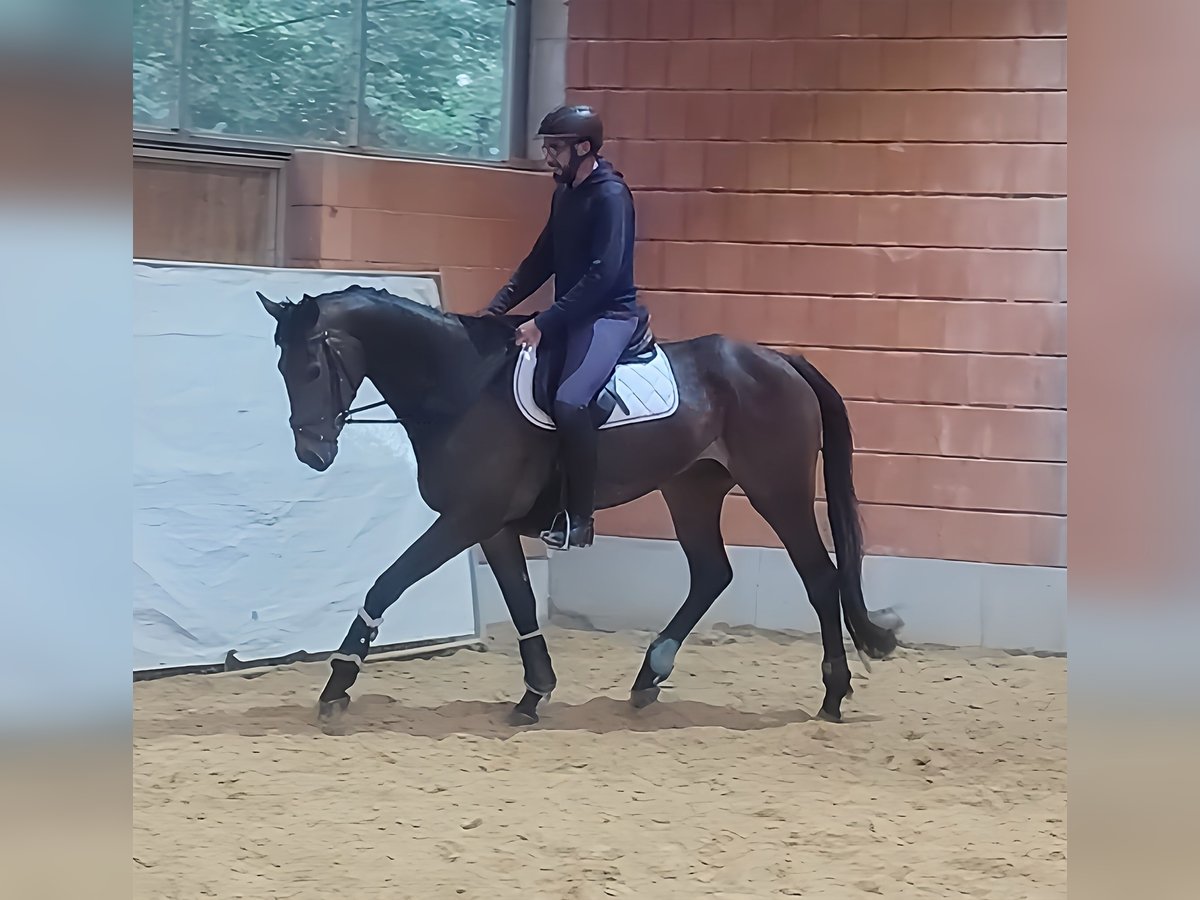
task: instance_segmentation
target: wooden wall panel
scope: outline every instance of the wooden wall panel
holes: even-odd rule
[[[134,256],[141,258],[257,265],[275,265],[279,263],[278,241],[280,168],[191,160],[135,158],[133,168]]]

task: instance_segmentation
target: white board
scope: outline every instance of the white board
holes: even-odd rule
[[[221,663],[230,649],[242,660],[336,650],[372,583],[436,518],[417,492],[415,460],[405,431],[395,424],[351,424],[343,431],[338,458],[328,471],[318,474],[297,460],[288,423],[289,407],[273,341],[274,321],[263,309],[254,291],[281,302],[362,283],[441,308],[436,280],[422,276],[135,261],[134,268],[134,670]],[[386,614],[376,645],[399,644],[478,635],[472,561],[466,552],[411,588]],[[374,402],[380,397],[368,382],[356,397],[356,405]]]

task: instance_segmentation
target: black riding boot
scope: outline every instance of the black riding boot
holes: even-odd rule
[[[572,407],[556,404],[556,425],[560,434],[567,486],[566,515],[559,515],[550,529],[541,535],[543,541],[555,549],[590,546],[594,538],[594,499],[598,436],[586,407]]]

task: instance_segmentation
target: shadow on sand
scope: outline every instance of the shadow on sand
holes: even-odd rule
[[[312,735],[390,732],[437,739],[457,735],[506,739],[530,731],[579,731],[600,734],[619,732],[653,732],[676,729],[713,727],[736,731],[756,731],[807,722],[814,718],[802,710],[756,713],[694,701],[662,701],[636,711],[622,698],[597,697],[577,705],[553,702],[541,708],[541,722],[521,729],[505,721],[513,706],[510,702],[454,701],[435,707],[406,707],[387,695],[369,694],[356,698],[340,721],[331,730],[323,730],[317,719],[315,706],[287,705],[223,711],[198,712],[185,718],[155,719],[137,723],[135,734],[140,738],[173,735],[194,736],[217,735],[264,736],[269,734]],[[848,724],[876,721],[877,717],[848,713],[844,721]]]

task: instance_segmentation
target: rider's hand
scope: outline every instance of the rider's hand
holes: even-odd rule
[[[542,337],[542,333],[536,324],[532,319],[520,325],[516,332],[516,341],[519,346],[524,347],[536,348]]]

